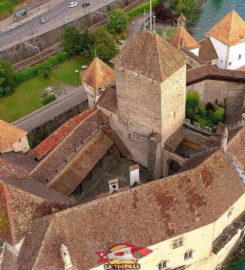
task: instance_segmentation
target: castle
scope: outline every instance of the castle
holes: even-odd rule
[[[34,149],[27,152],[28,147],[25,143],[17,149],[8,145],[1,148],[0,163],[0,207],[1,211],[0,228],[1,248],[0,269],[27,270],[72,270],[105,269],[103,265],[98,264],[99,257],[116,245],[125,243],[139,247],[148,248],[151,252],[137,261],[142,269],[173,269],[208,270],[218,269],[237,242],[244,237],[245,219],[244,211],[245,199],[245,116],[241,112],[239,122],[231,126],[220,124],[215,132],[207,127],[203,129],[196,123],[190,123],[185,117],[185,104],[188,82],[196,86],[201,82],[213,79],[214,74],[229,83],[228,79],[235,80],[229,72],[224,79],[222,70],[220,75],[215,68],[206,65],[187,70],[190,58],[156,34],[148,31],[143,31],[119,53],[113,61],[113,69],[96,57],[82,76],[90,108],[70,119],[42,142]],[[23,137],[26,143],[26,133],[13,127],[9,130],[12,145]],[[196,72],[201,69],[205,69],[205,75]],[[243,80],[243,74],[239,73],[239,81]],[[6,123],[0,121],[0,127]],[[206,92],[203,87],[204,97]]]

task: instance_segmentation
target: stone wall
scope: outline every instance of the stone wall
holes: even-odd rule
[[[209,103],[222,105],[226,105],[226,115],[228,120],[230,119],[239,118],[245,103],[245,83],[219,80],[204,80],[195,84],[194,84],[187,87],[187,91],[193,90],[199,93],[202,100],[205,104]]]
[[[19,42],[15,45],[0,51],[0,58],[8,59],[14,63],[19,62],[27,58],[38,54],[38,50],[34,49],[27,45],[25,45],[24,41],[39,48],[41,52],[42,51],[58,43],[61,39],[64,29],[68,25],[74,25],[77,29],[82,30],[91,26],[100,21],[104,19],[103,13],[109,13],[111,10],[119,7],[122,8],[126,6],[135,1],[136,0],[117,0],[111,3],[96,11],[90,13],[80,18],[78,18],[71,22],[50,30],[44,33],[38,33],[36,37],[32,38],[27,38]]]
[[[60,126],[75,115],[87,109],[88,107],[87,101],[84,102],[59,115],[57,116],[53,119],[41,125],[30,131],[29,130],[28,137],[29,143],[31,148],[33,148],[36,146]]]

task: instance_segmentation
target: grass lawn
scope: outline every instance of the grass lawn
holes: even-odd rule
[[[170,40],[173,36],[175,34],[176,28],[169,28],[171,29],[167,29],[166,34],[166,36],[167,40]]]
[[[75,87],[81,85],[80,76],[81,65],[85,64],[81,57],[77,56],[70,59],[59,65],[51,71],[50,78],[48,79],[44,79],[43,76],[38,76],[19,85],[16,90],[11,96],[5,97],[0,98],[0,119],[10,122],[14,121],[35,110],[43,106],[40,100],[40,96],[43,90],[48,86],[56,86],[62,83],[70,86]],[[78,73],[74,72],[79,69]]]

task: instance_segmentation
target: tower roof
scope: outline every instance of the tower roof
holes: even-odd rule
[[[184,27],[179,27],[181,28],[178,28],[171,40],[170,43],[175,47],[178,49],[184,48],[187,49],[192,49],[199,48],[200,46],[200,45],[188,32]]]
[[[182,12],[178,18],[177,17],[177,22],[184,23],[186,22],[186,18],[183,14]]]
[[[96,90],[110,84],[115,81],[115,77],[114,70],[97,57],[91,62],[91,63],[82,78],[85,83],[90,86],[94,89]]]
[[[176,49],[167,42],[162,39],[158,34],[153,33],[149,31],[144,31],[137,36],[133,41],[128,44],[114,60],[114,64],[120,66],[120,67],[137,73],[157,81],[162,82],[172,75],[179,69],[186,64],[186,60],[183,54]]]
[[[245,42],[245,22],[234,10],[229,13],[220,21],[207,32],[207,34],[211,36],[228,45],[232,46],[240,43]]]
[[[25,136],[27,133],[27,132],[12,125],[0,119],[0,128],[1,132],[0,137],[0,152],[5,150],[11,147],[13,143],[14,143]]]

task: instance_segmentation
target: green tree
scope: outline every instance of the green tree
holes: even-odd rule
[[[191,91],[187,93],[186,102],[186,111],[187,117],[193,120],[194,114],[196,114],[201,110],[203,112],[205,110],[202,105],[201,102],[200,97],[198,93],[193,91]]]
[[[219,106],[215,106],[213,113],[213,120],[214,124],[218,124],[219,122],[223,122],[224,120],[225,110],[224,108]]]
[[[81,34],[81,51],[82,53],[87,52],[92,46],[93,48],[95,43],[95,39],[94,37],[88,30],[87,28],[86,30],[84,30]]]
[[[67,26],[64,31],[62,38],[62,44],[64,48],[65,51],[72,55],[80,52],[82,48],[81,41],[81,35],[80,31],[73,26]]]
[[[108,27],[108,31],[113,35],[122,33],[126,31],[128,25],[128,21],[127,16],[124,11],[125,10],[119,9],[114,9],[116,10],[112,11],[109,17]]]
[[[173,8],[174,8],[178,15],[179,15],[182,13],[190,20],[194,20],[197,15],[198,17],[198,13],[199,7],[198,0],[172,0],[171,3]]]
[[[16,82],[15,79],[15,74],[12,65],[12,63],[6,60],[0,60],[0,96],[4,96],[9,95],[13,93]]]
[[[50,62],[46,61],[44,62],[40,65],[38,69],[38,74],[40,75],[44,75],[42,76],[46,79],[49,78],[51,70],[52,70],[52,66]]]
[[[97,56],[102,60],[106,62],[108,62],[115,56],[117,52],[117,48],[114,40],[110,34],[108,33],[107,29],[103,27],[99,27],[93,34],[95,42],[93,48],[92,46],[88,52],[88,56],[90,60]]]

